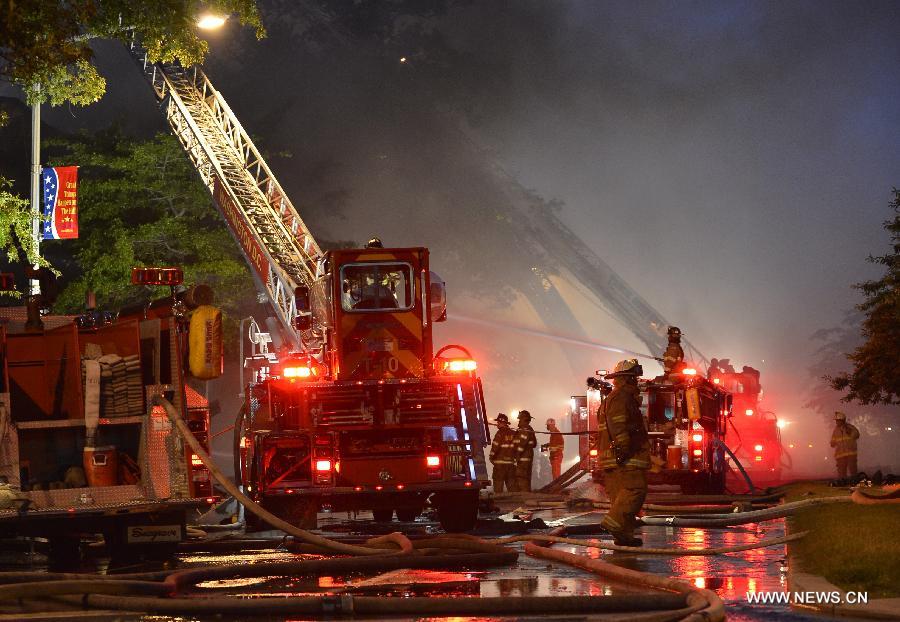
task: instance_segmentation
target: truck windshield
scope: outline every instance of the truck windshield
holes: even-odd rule
[[[364,264],[348,264],[341,267],[342,308],[346,312],[384,310],[399,311],[411,309],[414,302],[412,272],[411,265],[404,263],[366,263]]]

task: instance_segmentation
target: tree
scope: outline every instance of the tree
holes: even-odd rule
[[[48,146],[51,164],[76,161],[80,164],[79,199],[79,239],[44,243],[43,248],[57,265],[68,265],[56,309],[61,312],[81,312],[87,290],[94,291],[102,308],[114,309],[147,299],[148,292],[130,284],[131,267],[145,265],[177,265],[184,269],[186,283],[207,283],[216,291],[217,302],[231,319],[248,314],[255,303],[255,287],[239,249],[229,234],[227,225],[214,209],[209,194],[174,137],[164,133],[145,141],[128,137],[113,128],[91,135],[84,133],[73,138],[51,141]]]
[[[889,205],[894,213],[893,219],[884,222],[884,227],[891,236],[892,252],[881,256],[870,256],[867,261],[886,267],[886,272],[882,278],[861,283],[853,286],[865,294],[865,300],[856,307],[865,314],[861,331],[864,342],[846,356],[854,367],[851,372],[826,377],[833,388],[846,393],[843,400],[863,404],[900,404],[900,190],[893,188],[893,202]]]
[[[196,18],[203,11],[223,15],[236,14],[242,23],[256,28],[257,38],[265,35],[254,0],[170,0],[159,3],[152,10],[147,3],[128,0],[69,0],[65,2],[42,0],[21,0],[3,3],[0,9],[0,76],[22,86],[30,103],[48,101],[55,106],[67,102],[84,105],[97,101],[105,93],[105,82],[93,63],[90,39],[98,37],[129,40],[134,32],[147,50],[151,62],[170,62],[177,60],[186,66],[202,62],[208,47],[207,42],[199,37],[195,26]]]

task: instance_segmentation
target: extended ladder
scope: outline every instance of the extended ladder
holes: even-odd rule
[[[294,294],[296,286],[309,286],[316,277],[322,251],[273,174],[225,100],[199,67],[184,68],[177,64],[148,63],[146,51],[134,40],[129,46],[129,50],[149,82],[167,122],[200,175],[251,267],[257,286],[267,295],[286,334],[297,348],[304,346],[294,320],[298,314]]]

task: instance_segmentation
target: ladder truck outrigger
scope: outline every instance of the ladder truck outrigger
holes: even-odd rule
[[[271,337],[255,332],[255,353],[247,361],[253,372],[235,430],[236,474],[248,495],[268,510],[306,528],[315,526],[318,510],[372,510],[376,520],[415,519],[428,501],[436,508],[441,525],[448,531],[471,530],[477,518],[479,490],[488,484],[483,447],[490,442],[480,378],[473,358],[463,346],[446,346],[433,353],[432,325],[446,319],[445,284],[430,268],[427,248],[367,248],[323,252],[231,109],[200,68],[147,62],[146,52],[134,41],[129,48],[151,87],[169,125],[206,185],[246,258],[259,290],[266,294],[289,352],[269,352]]]

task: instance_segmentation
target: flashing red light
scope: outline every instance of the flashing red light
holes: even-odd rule
[[[762,456],[758,455],[756,456],[755,457],[755,461],[762,461]]]
[[[477,364],[475,360],[469,359],[454,359],[444,362],[444,370],[452,373],[469,372],[477,370]]]
[[[702,450],[700,449],[696,449],[694,450],[693,451],[693,455],[696,456],[702,456]]]
[[[697,370],[693,368],[684,368],[681,373],[686,376],[693,376],[697,375]]]
[[[759,444],[758,444],[754,446],[754,450],[758,452],[764,451],[763,450],[763,445]]]
[[[441,462],[440,456],[434,455],[430,455],[426,457],[426,465],[433,468],[440,466]]]
[[[247,440],[246,437],[242,437],[240,440],[240,441],[239,445],[241,449],[246,449],[247,444]]]
[[[203,466],[203,462],[197,454],[192,454],[191,457],[191,462],[192,466]]]
[[[331,460],[323,459],[325,460],[321,459],[316,461],[315,466],[317,472],[330,472],[332,468],[332,464]]]
[[[282,371],[282,376],[285,378],[308,378],[313,375],[313,371],[311,367],[307,366],[296,366],[292,367],[285,367]]]
[[[746,409],[745,411],[745,415],[750,416],[751,416],[754,414],[754,410],[752,409]]]
[[[378,491],[382,491],[384,487],[381,485],[377,485],[376,487],[375,485],[375,490]]]
[[[133,285],[161,285],[174,286],[179,285],[183,282],[184,276],[183,271],[179,268],[168,267],[162,268],[144,267],[146,268],[134,267],[131,273],[131,281]]]
[[[468,481],[464,482],[464,484],[465,487],[470,487],[472,486],[472,482],[471,481]]]
[[[406,487],[405,486],[404,484],[397,484],[396,488],[398,489],[396,490],[402,490]]]
[[[205,499],[206,503],[212,505],[214,502],[215,504],[216,499],[215,497],[208,497]]]
[[[355,486],[354,489],[354,491],[359,492],[363,490],[363,487],[361,486]]]
[[[599,453],[597,449],[590,449],[589,454],[592,457],[597,457]]]
[[[288,494],[292,494],[296,491],[293,489],[287,489],[284,491]]]
[[[703,438],[703,434],[693,434],[692,436],[692,440],[697,443],[702,442]]]
[[[717,385],[721,382],[719,378],[714,378],[713,381],[713,383]]]

